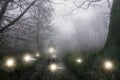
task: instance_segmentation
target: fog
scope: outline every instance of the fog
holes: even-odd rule
[[[89,5],[87,3],[81,8],[76,8],[75,4],[78,5],[81,3],[76,0],[51,0],[57,4],[54,4],[53,2],[52,6],[54,10],[53,14],[54,20],[52,22],[53,25],[56,29],[56,33],[53,39],[54,39],[56,46],[61,50],[69,50],[92,51],[99,51],[102,47],[103,49],[104,44],[105,44],[108,33],[109,27],[109,22],[110,8],[108,6],[107,0],[102,0],[99,2],[93,3],[88,7],[90,8],[85,8]]]

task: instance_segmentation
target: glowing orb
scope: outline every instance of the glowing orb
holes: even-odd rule
[[[80,59],[76,59],[77,64],[78,63],[82,63],[82,59],[78,58]]]
[[[15,65],[15,59],[11,58],[10,58],[6,60],[5,65],[10,68],[14,67]]]
[[[25,62],[30,62],[32,58],[31,55],[25,55],[23,58]]]
[[[36,57],[40,57],[40,54],[38,53],[36,53]]]
[[[110,70],[113,69],[114,66],[112,62],[110,61],[105,61],[104,63],[104,67],[106,70]]]
[[[49,67],[49,69],[53,72],[57,70],[57,65],[55,64],[51,64]]]
[[[55,48],[51,47],[47,50],[51,53],[54,53],[55,52]]]

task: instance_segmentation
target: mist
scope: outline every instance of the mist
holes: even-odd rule
[[[62,0],[56,1],[58,0],[53,0],[53,2],[58,3],[60,4],[54,4],[52,5],[54,9],[53,15],[54,19],[53,19],[52,23],[56,29],[57,31],[56,35],[54,36],[54,40],[56,44],[56,45],[60,51],[64,51],[64,50],[68,51],[71,50],[88,51],[98,51],[102,49],[105,44],[108,33],[109,27],[109,22],[110,10],[111,10],[108,6],[107,0],[103,0],[99,2],[93,3],[86,9],[86,7],[78,8],[75,7],[75,3],[77,6],[78,1],[70,0]],[[112,1],[111,2],[112,4]]]
[[[119,72],[120,68],[120,53],[119,55],[120,49],[120,0],[0,0],[0,80],[120,80]]]

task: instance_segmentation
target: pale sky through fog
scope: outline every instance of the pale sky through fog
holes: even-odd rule
[[[110,9],[108,7],[107,0],[103,0],[99,2],[91,4],[91,5],[88,9],[84,10],[80,8],[77,9],[72,12],[73,9],[75,9],[75,4],[78,5],[80,4],[80,0],[52,0],[53,2],[58,3],[63,3],[61,4],[54,4],[52,5],[54,9],[53,15],[54,19],[52,22],[52,23],[57,30],[57,33],[54,40],[56,41],[56,45],[60,48],[63,49],[67,48],[68,49],[76,49],[80,48],[82,50],[87,49],[91,49],[98,48],[98,49],[103,46],[106,40],[107,35],[108,31],[109,17],[108,13],[110,13]],[[84,9],[87,4],[88,3],[86,3],[85,6],[83,6]]]

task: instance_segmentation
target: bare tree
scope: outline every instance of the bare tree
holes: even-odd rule
[[[52,31],[53,31],[50,23],[52,18],[51,19],[52,14],[51,16],[52,8],[48,3],[48,2],[40,0],[38,0],[32,10],[33,12],[32,14],[31,12],[33,22],[35,22],[33,24],[35,28],[36,34],[36,40],[35,41],[37,46],[37,50],[38,52],[42,51],[44,46],[44,42],[49,38],[47,37],[50,37]]]
[[[20,11],[21,11],[22,5],[20,4],[19,6],[18,3],[19,4],[21,0],[19,0],[16,2],[12,0],[4,0],[6,1],[2,0],[4,1],[0,1],[1,6],[0,17],[0,29],[1,27],[0,32],[1,34],[3,32],[11,26],[15,24],[28,10],[36,1],[37,0],[35,0],[22,12],[19,16],[12,20],[12,21],[8,19],[9,17],[5,15],[7,13],[10,2],[12,4],[17,4],[17,5],[18,6],[13,7],[15,5],[12,5],[12,10],[13,9],[17,9],[15,8],[20,7]],[[5,22],[6,20],[8,23],[6,25]],[[7,18],[6,19],[6,17],[7,17]],[[10,18],[11,18],[11,17],[10,16]],[[5,21],[4,20],[5,18]],[[4,26],[3,27],[3,25],[4,25]]]
[[[6,29],[8,30],[0,35],[4,35],[3,39],[6,39],[7,45],[13,49],[20,50],[30,50],[37,51],[39,52],[43,50],[44,44],[46,40],[50,37],[53,31],[51,24],[52,14],[51,16],[52,8],[49,3],[46,2],[48,1],[42,0],[37,0],[35,4],[28,10],[30,11],[27,11],[25,16],[20,19],[10,28],[9,28],[10,30]],[[23,9],[21,11],[22,14],[24,10],[24,8],[27,6],[25,5],[25,7],[23,6],[22,5]],[[3,46],[5,44],[3,44],[0,42]],[[28,2],[28,4],[26,3],[28,6],[29,4]],[[15,28],[12,28],[13,27]]]

